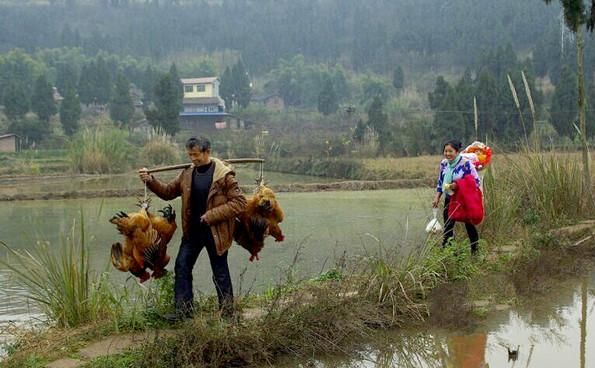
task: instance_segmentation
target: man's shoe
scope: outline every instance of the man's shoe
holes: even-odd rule
[[[170,313],[167,313],[162,316],[162,318],[171,323],[173,323],[180,322],[187,319],[192,319],[193,317],[192,313],[184,312],[178,310],[178,311]]]

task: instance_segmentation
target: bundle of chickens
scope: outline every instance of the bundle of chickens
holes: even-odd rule
[[[110,219],[111,223],[115,224],[118,230],[124,237],[124,243],[114,243],[111,248],[111,261],[115,268],[123,272],[130,272],[139,279],[141,283],[147,281],[150,277],[157,278],[163,277],[167,272],[165,268],[171,258],[167,254],[167,247],[177,227],[175,220],[176,215],[174,210],[170,204],[158,211],[159,215],[150,211],[149,200],[139,202],[140,211],[131,213],[119,212]],[[148,270],[152,271],[151,275]]]
[[[284,220],[284,213],[278,201],[274,192],[264,184],[260,184],[256,189],[254,195],[247,199],[247,206],[245,211],[240,213],[236,221],[236,225],[233,237],[235,242],[250,252],[250,261],[259,260],[258,254],[263,248],[265,239],[268,235],[272,236],[277,242],[283,241],[285,238],[279,225]]]

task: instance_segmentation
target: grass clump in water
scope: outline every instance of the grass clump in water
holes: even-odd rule
[[[8,251],[9,259],[0,261],[5,267],[12,271],[16,278],[17,283],[21,284],[30,294],[30,298],[38,303],[46,315],[60,327],[75,327],[96,319],[108,310],[107,299],[103,293],[105,289],[103,285],[105,279],[93,274],[89,267],[89,261],[88,246],[85,241],[85,234],[83,217],[81,216],[80,229],[78,235],[74,224],[69,235],[62,243],[57,252],[50,247],[48,243],[40,242],[33,252],[13,250],[4,243],[0,242]]]

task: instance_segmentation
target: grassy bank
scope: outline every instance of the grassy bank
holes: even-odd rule
[[[388,246],[378,254],[342,259],[331,270],[311,280],[294,280],[293,266],[283,272],[285,279],[262,295],[249,295],[238,299],[238,307],[246,316],[251,309],[259,312],[238,322],[220,321],[215,310],[215,301],[211,298],[199,300],[200,309],[194,319],[179,325],[173,333],[147,339],[144,345],[120,355],[88,361],[88,367],[213,367],[243,366],[273,363],[279,356],[290,355],[303,360],[319,353],[345,354],[355,350],[370,336],[380,330],[427,324],[446,327],[460,327],[461,321],[469,324],[486,314],[474,308],[470,301],[478,298],[513,303],[523,294],[548,291],[548,279],[578,272],[593,259],[595,244],[593,240],[581,241],[593,234],[593,223],[582,228],[552,230],[593,217],[593,204],[582,185],[577,161],[561,157],[536,155],[518,156],[502,165],[495,163],[485,175],[486,217],[481,229],[483,239],[480,256],[471,256],[467,239],[462,238],[446,249],[437,248],[438,237],[431,237],[407,258],[397,257],[398,252]],[[104,335],[144,329],[165,328],[157,316],[171,307],[171,283],[167,279],[148,288],[125,289],[100,287],[101,275],[89,275],[89,295],[99,295],[100,299],[89,298],[97,307],[89,319],[80,319],[75,329],[54,328],[37,334],[30,333],[19,340],[5,363],[7,367],[39,366],[59,357],[75,355],[81,344]],[[504,246],[513,246],[511,252],[497,253]],[[40,365],[28,364],[35,359]]]

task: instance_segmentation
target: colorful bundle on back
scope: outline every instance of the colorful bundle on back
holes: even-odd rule
[[[478,171],[484,169],[490,163],[492,154],[492,149],[488,146],[479,141],[475,141],[470,145],[463,150],[462,154],[466,157],[472,161]]]

